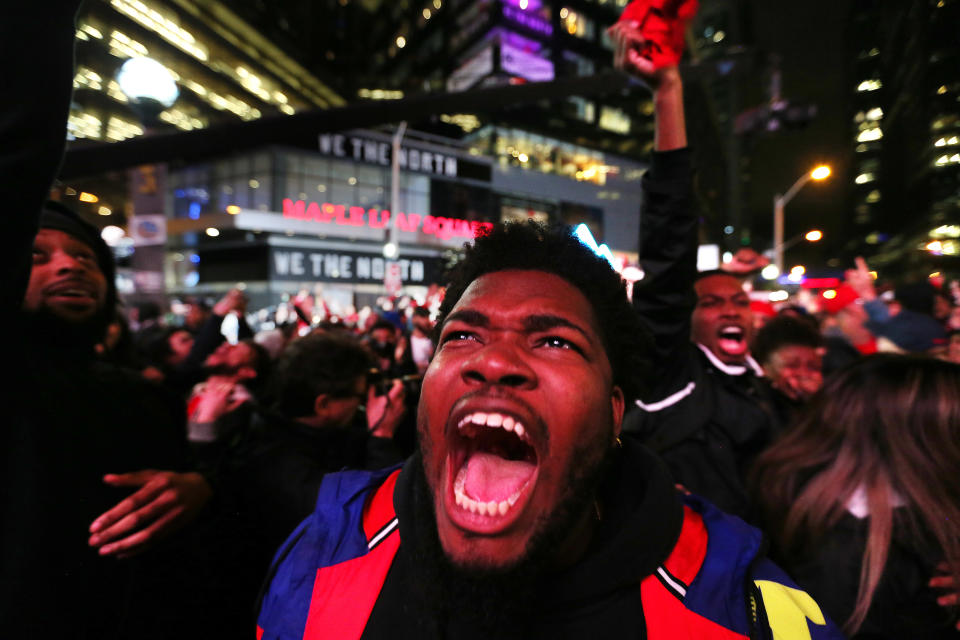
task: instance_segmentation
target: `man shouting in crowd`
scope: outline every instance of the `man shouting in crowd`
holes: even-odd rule
[[[500,227],[477,239],[455,271],[440,310],[437,351],[425,374],[418,412],[419,451],[398,470],[327,475],[321,488],[315,512],[295,531],[276,556],[258,621],[258,637],[266,640],[300,638],[704,638],[841,638],[813,600],[759,554],[762,534],[693,496],[680,496],[663,464],[647,450],[620,434],[625,404],[636,399],[642,372],[649,371],[652,343],[629,304],[621,277],[564,229],[547,229],[531,223]],[[632,45],[641,38],[633,25],[625,25],[631,39],[620,41]],[[683,125],[668,117],[665,126]]]

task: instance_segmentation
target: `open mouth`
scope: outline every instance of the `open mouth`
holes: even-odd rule
[[[720,350],[731,355],[742,355],[747,352],[748,346],[745,337],[745,332],[743,328],[736,326],[726,326],[719,329],[718,334],[718,339],[717,343]]]
[[[535,483],[538,467],[538,456],[527,428],[517,417],[504,413],[475,411],[460,417],[451,436],[451,451],[448,461],[448,478],[458,521],[470,528],[484,529],[508,522],[521,510]]]
[[[49,288],[47,291],[47,297],[69,304],[77,304],[88,305],[96,302],[96,295],[90,288],[74,285],[62,285]]]

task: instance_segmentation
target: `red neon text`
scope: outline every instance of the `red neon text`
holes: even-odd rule
[[[385,228],[391,221],[391,211],[372,208],[366,209],[362,207],[309,202],[287,198],[283,200],[283,217],[346,226],[366,227],[378,229]],[[418,232],[444,239],[459,237],[471,239],[488,232],[492,227],[492,223],[435,216],[423,216],[419,214],[398,212],[393,222],[395,228],[405,232]]]

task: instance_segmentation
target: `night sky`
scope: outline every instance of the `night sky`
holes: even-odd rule
[[[773,195],[788,189],[801,174],[821,162],[830,164],[835,172],[827,182],[808,183],[786,207],[785,239],[816,227],[822,229],[827,237],[818,245],[797,246],[788,250],[785,258],[787,267],[809,260],[808,264],[825,264],[848,239],[840,236],[844,219],[850,216],[844,198],[845,188],[851,178],[849,172],[852,126],[846,106],[850,93],[845,75],[848,65],[844,55],[843,29],[853,0],[807,0],[803,2],[771,2],[762,0],[754,3],[754,36],[759,50],[780,53],[783,76],[782,93],[786,99],[816,103],[819,115],[805,128],[797,131],[787,130],[761,138],[756,143],[751,165],[752,181],[745,203],[754,222],[755,248],[771,236]]]

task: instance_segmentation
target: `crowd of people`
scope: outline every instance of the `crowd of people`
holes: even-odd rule
[[[62,152],[71,76],[72,6],[15,22],[16,38],[42,38],[51,48],[22,80],[38,94],[25,103],[0,103],[0,182],[12,222],[5,246],[0,316],[12,319],[7,361],[14,375],[3,387],[0,626],[9,637],[120,638],[679,638],[954,638],[960,629],[960,307],[951,290],[922,282],[879,288],[862,258],[813,310],[788,302],[760,317],[739,273],[696,270],[698,217],[693,204],[681,76],[676,61],[683,21],[658,23],[667,35],[651,57],[649,32],[628,18],[611,29],[617,67],[642,79],[654,94],[656,139],[645,188],[639,256],[646,276],[629,291],[620,276],[565,228],[525,223],[498,225],[466,246],[441,295],[418,304],[393,300],[350,318],[335,318],[295,305],[271,327],[252,330],[244,292],[233,288],[218,301],[195,300],[173,312],[148,303],[126,310],[115,289],[113,256],[95,228],[62,203],[44,200]]]

